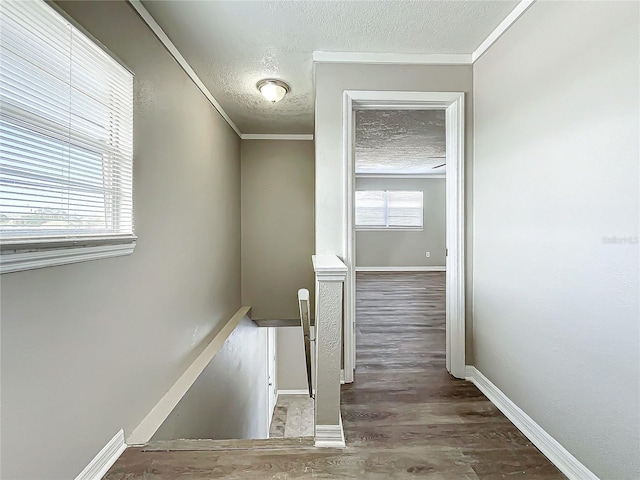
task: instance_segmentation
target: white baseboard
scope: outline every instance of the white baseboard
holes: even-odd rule
[[[360,267],[356,266],[355,269],[356,272],[442,272],[446,271],[446,266],[406,266],[390,267],[386,266],[372,267]]]
[[[579,461],[548,433],[505,395],[502,391],[473,366],[466,366],[466,379],[474,383],[483,394],[520,430],[555,466],[571,480],[599,480],[597,476]]]
[[[125,444],[124,431],[120,430],[105,446],[87,466],[83,470],[74,480],[99,480],[103,477],[124,451],[128,445]]]
[[[338,425],[315,425],[315,446],[322,448],[345,448],[346,446],[341,417],[340,415]]]
[[[284,395],[308,395],[310,390],[306,389],[291,389],[289,390],[278,390],[277,392],[277,396]]]

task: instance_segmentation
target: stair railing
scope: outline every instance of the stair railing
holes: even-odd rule
[[[310,311],[309,291],[306,289],[300,289],[298,292],[298,299],[300,315],[300,319],[303,332],[303,337],[305,356],[308,387],[310,397],[314,398],[312,377],[311,354],[311,342],[316,341],[311,336]]]

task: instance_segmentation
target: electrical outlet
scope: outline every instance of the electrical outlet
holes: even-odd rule
[[[428,250],[426,253],[426,257],[429,258],[430,257],[430,253]]]

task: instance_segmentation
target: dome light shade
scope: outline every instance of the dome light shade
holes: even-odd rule
[[[264,97],[264,98],[273,103],[280,101],[286,94],[290,89],[288,85],[284,82],[279,80],[273,79],[266,79],[262,80],[256,85],[258,89]]]

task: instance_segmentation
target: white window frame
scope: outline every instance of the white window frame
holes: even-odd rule
[[[365,190],[359,190],[356,192],[367,192],[365,191],[374,192],[384,192],[384,199],[385,225],[359,225],[355,224],[355,218],[357,217],[357,213],[354,216],[355,231],[410,231],[419,232],[424,230],[424,192],[421,190],[378,190],[369,189]],[[393,226],[389,225],[389,192],[395,192],[393,191],[412,192],[421,193],[421,226],[410,226],[406,225],[398,226]],[[357,200],[354,199],[354,212],[357,212]]]
[[[101,236],[51,237],[30,238],[26,237],[14,239],[7,241],[0,241],[0,274],[4,274],[34,269],[75,263],[120,256],[129,255],[135,250],[137,238],[133,231],[131,234],[110,234]],[[133,76],[133,72],[111,52],[63,11],[54,4],[47,4],[74,29],[89,39],[92,43],[105,52],[116,62],[122,66]]]

